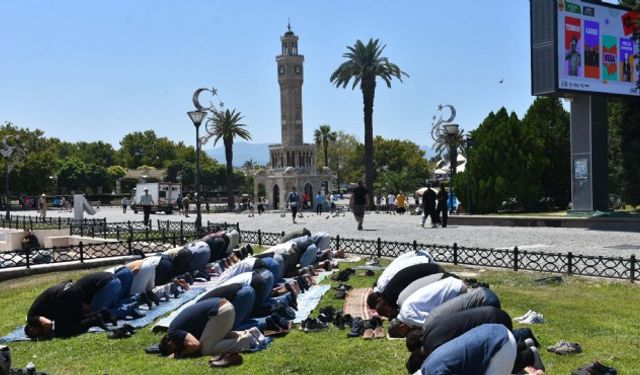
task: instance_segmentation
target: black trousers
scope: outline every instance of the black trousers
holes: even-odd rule
[[[151,206],[147,205],[143,205],[144,223],[145,225],[149,225],[149,219],[151,211]]]
[[[448,214],[448,208],[446,204],[439,204],[437,210],[437,216],[439,217],[441,212],[442,216],[441,221],[442,227],[446,227],[447,226]]]

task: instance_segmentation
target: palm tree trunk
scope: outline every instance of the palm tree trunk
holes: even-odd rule
[[[368,207],[373,209],[372,189],[374,184],[373,147],[373,123],[372,119],[375,89],[376,86],[375,77],[364,77],[362,81],[361,88],[363,95],[363,100],[364,122],[365,127],[364,136],[364,152],[365,174],[365,186],[370,191],[369,198]]]
[[[328,156],[327,152],[328,146],[328,141],[327,139],[323,139],[324,155],[324,166],[327,167],[328,167]]]
[[[234,179],[232,162],[233,156],[233,144],[231,139],[224,139],[225,152],[226,162],[226,186],[228,202],[228,208],[233,211],[235,204],[233,190],[234,183],[233,182]]]

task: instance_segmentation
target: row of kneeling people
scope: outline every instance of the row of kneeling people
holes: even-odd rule
[[[501,375],[521,373],[543,374],[544,367],[537,349],[538,343],[530,329],[513,329],[511,317],[501,309],[501,303],[497,295],[485,284],[472,279],[463,280],[454,274],[445,271],[426,250],[418,250],[405,253],[392,261],[381,274],[367,300],[369,307],[376,310],[380,315],[390,319],[388,332],[391,337],[406,337],[407,348],[411,353],[406,364],[407,372],[434,375],[457,374],[482,374]]]
[[[36,298],[28,312],[25,333],[32,338],[68,337],[84,333],[94,326],[110,330],[122,319],[143,317],[152,307],[188,289],[194,280],[206,282],[206,291],[195,298],[195,303],[183,309],[172,321],[158,348],[161,354],[177,357],[200,354],[207,355],[231,351],[242,351],[261,344],[266,333],[287,331],[296,314],[298,293],[304,293],[314,282],[313,277],[321,270],[330,269],[333,252],[330,248],[330,236],[326,233],[311,233],[305,230],[286,235],[279,244],[256,256],[249,244],[238,248],[237,232],[215,231],[197,241],[108,270],[89,274],[75,281],[67,280],[48,288]]]

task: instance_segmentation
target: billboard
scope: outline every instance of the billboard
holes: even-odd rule
[[[638,55],[638,43],[631,38],[637,29],[634,21],[638,18],[638,13],[611,4],[581,0],[556,0],[556,23],[555,27],[556,44],[556,92],[576,92],[640,96],[638,85],[640,70]]]

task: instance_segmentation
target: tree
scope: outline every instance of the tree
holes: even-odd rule
[[[76,192],[81,190],[86,186],[88,171],[86,164],[77,159],[71,158],[67,159],[60,160],[57,173],[59,185],[61,190],[66,190],[67,193]]]
[[[459,128],[454,136],[450,137],[446,132],[439,132],[437,138],[434,143],[434,150],[438,159],[443,160],[451,160],[449,155],[452,145],[458,152],[462,152],[465,142],[465,137],[463,129]]]
[[[353,46],[347,46],[348,51],[342,55],[347,61],[343,62],[331,75],[330,80],[337,87],[345,88],[353,78],[352,90],[359,84],[363,97],[364,127],[364,149],[365,181],[366,187],[372,188],[374,180],[373,151],[373,110],[376,85],[376,78],[381,78],[386,84],[391,89],[391,81],[395,77],[402,83],[402,76],[409,76],[381,54],[386,46],[377,40],[370,39],[366,45],[358,39]],[[373,207],[373,200],[369,200],[369,206]]]
[[[430,177],[432,168],[428,160],[424,158],[425,154],[418,145],[410,141],[393,139],[386,139],[377,135],[374,139],[374,165],[376,171],[393,171],[397,172],[404,171],[408,181],[423,181]],[[374,178],[378,179],[377,174]]]
[[[328,156],[328,147],[330,143],[336,142],[337,137],[337,133],[331,130],[331,125],[320,125],[319,128],[314,130],[314,141],[318,147],[322,146],[323,148],[324,162],[323,167],[329,167]]]
[[[250,140],[252,135],[244,128],[246,125],[239,122],[243,119],[240,112],[231,111],[227,110],[214,112],[213,116],[214,128],[213,126],[214,145],[222,138],[225,149],[226,167],[226,187],[228,199],[228,205],[231,210],[234,206],[234,186],[233,182],[234,178],[232,162],[233,160],[233,144],[235,136],[245,140]]]

